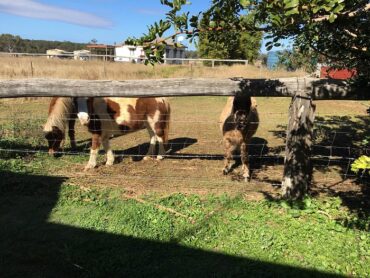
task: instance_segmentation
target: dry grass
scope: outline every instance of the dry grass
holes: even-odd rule
[[[188,77],[223,78],[239,77],[252,78],[262,78],[285,77],[304,76],[306,73],[302,71],[290,72],[279,70],[270,71],[266,68],[249,65],[217,66],[213,68],[200,65],[166,65],[146,66],[141,64],[121,63],[97,61],[54,60],[49,60],[44,57],[0,57],[0,79],[42,78],[56,78],[75,79],[98,80],[118,80],[141,79],[176,78]]]

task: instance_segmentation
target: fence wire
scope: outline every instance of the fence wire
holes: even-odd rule
[[[142,162],[149,145],[149,136],[145,130],[111,138],[117,164],[109,171],[103,166],[104,158],[102,150],[99,160],[98,172],[93,175],[95,179],[102,178],[114,184],[113,178],[125,183],[137,183],[146,182],[164,184],[171,186],[186,184],[190,187],[202,184],[216,186],[220,184],[234,182],[240,178],[240,167],[236,167],[230,177],[222,177],[223,159],[222,135],[220,129],[219,115],[225,103],[215,98],[200,97],[187,100],[187,98],[171,99],[172,110],[168,148],[164,161]],[[313,183],[324,187],[340,183],[368,183],[367,176],[354,174],[351,170],[352,162],[361,155],[370,155],[369,143],[365,140],[369,135],[368,127],[370,121],[368,116],[362,116],[355,112],[341,117],[333,113],[318,113],[316,117],[311,161],[313,165]],[[42,128],[47,119],[48,99],[40,98],[31,100],[0,100],[0,158],[29,157],[40,155],[47,155],[48,151]],[[260,119],[260,127],[249,145],[249,159],[252,172],[252,182],[256,187],[266,185],[278,188],[282,176],[285,147],[286,124],[288,117],[287,112],[264,111],[264,105],[259,109]],[[57,175],[68,174],[78,179],[85,174],[88,180],[90,174],[80,173],[88,159],[91,135],[80,124],[77,118],[76,126],[77,149],[72,150],[67,135],[62,149],[57,154],[67,170],[63,171],[55,170]],[[241,155],[235,154],[236,161]]]

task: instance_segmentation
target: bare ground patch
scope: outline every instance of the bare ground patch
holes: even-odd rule
[[[117,186],[136,196],[154,193],[164,195],[179,192],[187,194],[244,194],[247,199],[258,199],[278,196],[283,171],[284,139],[290,98],[257,98],[260,117],[260,126],[251,143],[250,162],[253,171],[251,182],[245,182],[240,175],[240,167],[236,167],[233,173],[228,176],[222,175],[223,158],[222,138],[218,121],[219,115],[226,101],[225,97],[187,97],[185,98],[170,98],[173,113],[171,118],[170,133],[170,156],[162,161],[141,161],[140,156],[145,154],[148,146],[148,136],[145,130],[112,139],[112,144],[117,156],[117,163],[111,167],[103,167],[104,157],[100,155],[100,164],[98,168],[88,172],[82,172],[88,156],[89,135],[77,124],[77,136],[82,162],[75,162],[67,153],[59,159],[58,166],[49,165],[51,175],[62,175],[70,178],[69,182],[81,186]],[[321,132],[315,143],[314,154],[314,175],[313,192],[319,194],[348,194],[353,191],[353,196],[365,193],[363,186],[357,183],[349,174],[350,157],[354,157],[359,143],[368,132],[369,119],[365,111],[370,102],[346,101],[317,101],[318,120],[316,125]],[[18,150],[33,148],[37,151],[44,151],[46,143],[42,138],[42,128],[35,125],[32,133],[23,133],[24,126],[19,126],[25,119],[40,122],[46,121],[48,99],[38,99],[36,100],[0,100],[0,123],[5,123],[14,136],[25,137],[19,139],[26,142],[15,146]],[[41,138],[38,146],[32,140],[34,136]]]

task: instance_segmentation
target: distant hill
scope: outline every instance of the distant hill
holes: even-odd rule
[[[87,44],[81,43],[77,43],[66,41],[57,41],[39,40],[35,40],[23,39],[19,36],[15,36],[10,34],[0,34],[0,52],[6,52],[29,53],[46,53],[46,49],[54,49],[56,48],[71,52],[71,51],[83,49],[85,48]]]

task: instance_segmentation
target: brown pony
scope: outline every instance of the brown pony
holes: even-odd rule
[[[165,98],[121,98],[117,97],[99,98],[77,98],[78,114],[81,124],[88,126],[89,132],[92,133],[92,146],[90,152],[90,158],[85,169],[90,169],[96,167],[96,161],[101,142],[107,156],[106,165],[112,165],[114,162],[114,155],[109,143],[109,139],[114,135],[125,134],[145,128],[148,130],[150,137],[150,146],[148,152],[144,158],[147,159],[154,155],[156,141],[159,145],[159,149],[157,157],[158,160],[163,159],[165,153],[164,144],[168,143],[168,138],[170,114],[170,106],[168,102]]]
[[[48,142],[48,151],[50,155],[56,155],[61,145],[65,138],[65,133],[68,126],[68,135],[70,140],[71,148],[74,149],[76,148],[75,134],[74,126],[77,115],[73,98],[63,97],[53,97],[49,105],[48,118],[46,123],[43,129],[46,138]]]
[[[233,152],[239,149],[240,150],[243,176],[247,182],[250,178],[250,172],[248,162],[248,145],[253,135],[255,134],[259,124],[259,118],[257,110],[257,103],[254,97],[247,96],[238,96],[234,97],[230,97],[220,116],[221,130],[223,134],[223,143],[225,151],[225,164],[222,172],[226,175],[231,172],[232,168],[230,164],[232,158]]]

